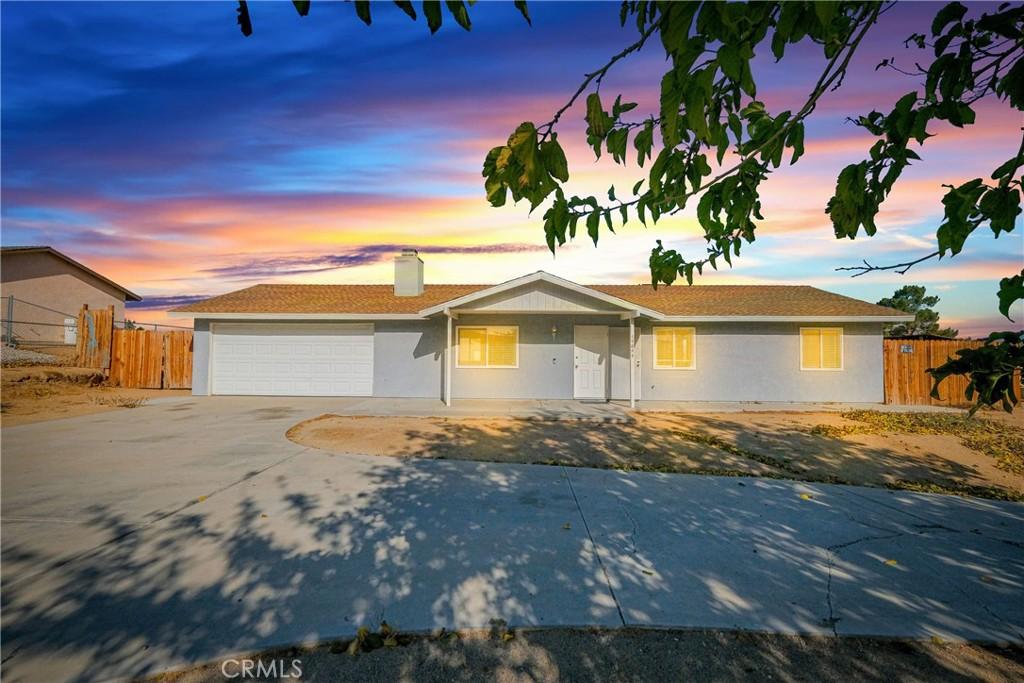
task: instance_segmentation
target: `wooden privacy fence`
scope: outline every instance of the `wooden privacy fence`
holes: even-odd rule
[[[129,388],[186,389],[191,387],[193,340],[193,333],[189,331],[165,331],[114,329],[114,308],[92,311],[83,305],[78,318],[77,356],[80,366],[106,370],[111,384]]]
[[[981,341],[962,340],[912,339],[885,339],[883,343],[885,402],[889,404],[918,405],[931,405],[961,407],[969,405],[964,395],[969,380],[964,376],[956,375],[946,378],[939,387],[941,399],[931,398],[932,378],[926,371],[942,364],[948,359],[956,356],[956,351],[967,348],[976,348],[982,345]]]

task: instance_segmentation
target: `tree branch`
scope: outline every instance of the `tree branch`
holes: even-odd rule
[[[923,257],[907,262],[883,266],[876,266],[869,263],[866,259],[863,261],[864,265],[834,268],[837,271],[857,271],[850,277],[857,277],[865,274],[869,272],[892,270],[900,274],[904,274],[913,266],[939,256],[939,251],[935,251]]]
[[[698,194],[723,179],[737,172],[745,162],[757,155],[763,148],[789,132],[793,125],[800,122],[814,111],[817,102],[832,86],[840,75],[844,73],[859,45],[879,15],[883,6],[876,5],[863,16],[860,30],[853,40],[849,42],[830,59],[819,79],[810,93],[807,100],[795,116],[784,126],[760,145],[739,158],[736,164],[693,189],[678,195],[670,195],[660,198],[664,200],[683,200]],[[582,212],[575,212],[581,216],[588,215],[595,212],[611,211],[637,204],[642,198],[638,197],[632,200],[621,202],[611,207],[601,207]],[[574,99],[581,93],[577,91]],[[845,54],[840,64],[839,59]]]
[[[660,27],[663,17],[654,22],[641,34],[640,39],[612,57],[603,67],[589,74],[585,74],[585,78],[565,105],[557,110],[550,121],[538,127],[538,131],[543,131],[539,139],[540,143],[546,140],[563,114],[571,108],[579,97],[595,79],[598,86],[613,65],[632,53],[642,48],[650,36]]]

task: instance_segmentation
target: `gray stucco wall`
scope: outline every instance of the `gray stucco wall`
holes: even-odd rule
[[[446,322],[443,318],[438,320],[424,321],[380,321],[375,323],[374,356],[374,396],[383,397],[442,398],[443,390],[444,352],[446,341]]]
[[[192,395],[204,396],[209,394],[209,365],[210,343],[210,320],[194,319],[193,350]]]
[[[641,340],[642,400],[841,402],[883,402],[882,324],[874,323],[824,323],[820,325],[844,328],[844,369],[840,371],[801,371],[799,327],[816,325],[812,323],[697,323],[689,326],[696,327],[696,370],[654,370],[653,365],[653,334],[651,325],[643,326]]]
[[[697,368],[693,370],[653,370],[652,325],[640,325],[640,368],[637,379],[637,395],[641,400],[882,402],[883,398],[881,323],[827,324],[844,327],[844,369],[840,371],[800,371],[799,328],[811,323],[693,323],[697,333]],[[453,398],[573,398],[573,325],[581,324],[613,326],[610,335],[610,393],[613,398],[628,398],[628,354],[626,322],[608,316],[492,314],[460,317],[455,325],[517,325],[519,329],[519,367],[515,369],[453,368]],[[374,396],[441,398],[444,384],[446,321],[442,319],[429,321],[379,321],[375,323],[374,371]],[[193,395],[207,394],[210,340],[209,320],[195,320]],[[553,339],[552,326],[558,327]]]

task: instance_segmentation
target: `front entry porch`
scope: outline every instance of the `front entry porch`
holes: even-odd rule
[[[640,398],[639,319],[658,315],[619,299],[543,274],[539,274],[458,299],[425,312],[444,319],[444,364],[441,397],[449,408],[462,399],[573,399],[601,401],[623,400],[632,408]]]

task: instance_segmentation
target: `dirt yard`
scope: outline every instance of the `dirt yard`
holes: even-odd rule
[[[887,639],[803,637],[733,632],[621,629],[608,631],[576,629],[546,629],[514,632],[510,638],[485,632],[396,639],[397,643],[357,655],[348,655],[345,642],[267,652],[254,658],[290,673],[293,660],[297,660],[303,681],[496,681],[504,683],[658,681],[827,681],[843,682],[888,680],[910,682],[947,681],[1010,682],[1024,678],[1024,652],[1019,648],[957,643],[902,641]],[[153,683],[218,683],[237,673],[242,664],[235,658],[185,671],[154,677]]]
[[[62,366],[28,366],[24,367],[3,367],[0,371],[0,422],[4,427],[120,409],[137,407],[150,398],[189,395],[187,390],[129,389],[103,385],[103,374],[95,370]]]
[[[719,414],[638,413],[632,422],[603,424],[515,419],[381,418],[326,415],[296,425],[287,434],[292,441],[336,453],[562,465],[667,472],[762,476],[822,482],[846,483],[1024,501],[1024,414],[1007,418],[991,413],[971,419],[952,413],[882,413],[870,410],[845,413],[758,412]]]

